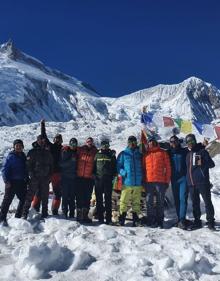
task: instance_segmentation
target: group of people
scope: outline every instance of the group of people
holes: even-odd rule
[[[48,215],[49,182],[51,182],[53,190],[52,214],[57,215],[62,200],[62,212],[66,218],[74,218],[78,221],[84,223],[93,222],[89,216],[90,202],[94,189],[96,201],[97,218],[100,223],[112,224],[112,201],[113,179],[120,176],[122,183],[119,208],[119,224],[124,226],[129,205],[132,209],[133,227],[140,224],[141,196],[144,187],[146,194],[146,202],[147,210],[145,222],[147,226],[164,228],[164,214],[165,192],[171,183],[178,221],[177,226],[185,230],[189,226],[186,217],[188,193],[190,193],[192,201],[194,221],[190,226],[191,230],[202,227],[200,203],[200,194],[204,200],[206,211],[207,224],[210,229],[215,229],[214,209],[211,199],[211,186],[209,178],[209,168],[216,166],[204,146],[196,141],[195,135],[190,134],[185,137],[187,147],[182,147],[180,141],[175,134],[170,138],[168,151],[162,148],[154,137],[150,137],[145,144],[139,145],[135,136],[130,136],[127,141],[127,147],[121,151],[116,160],[116,152],[110,148],[109,139],[102,140],[100,150],[96,148],[91,137],[87,138],[85,145],[79,147],[76,138],[71,138],[68,145],[62,146],[62,135],[58,134],[54,137],[53,143],[50,142],[46,134],[45,121],[41,120],[41,133],[33,144],[33,148],[25,155],[23,151],[24,147],[22,140],[18,139],[13,142],[13,150],[8,155],[3,165],[2,176],[5,183],[5,192],[0,213],[0,221],[6,224],[8,211],[13,198],[17,195],[19,203],[14,217],[27,219],[30,207],[39,212],[41,207],[41,217],[45,219]]]

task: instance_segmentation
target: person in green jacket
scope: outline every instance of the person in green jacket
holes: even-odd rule
[[[113,177],[116,175],[117,171],[115,152],[109,148],[109,140],[103,140],[101,143],[101,148],[96,155],[94,161],[94,165],[95,187],[96,203],[98,219],[100,223],[104,223],[104,211],[106,214],[105,218],[106,220],[106,224],[111,224],[112,220],[112,185]],[[103,204],[103,193],[104,195],[104,200],[105,204]]]

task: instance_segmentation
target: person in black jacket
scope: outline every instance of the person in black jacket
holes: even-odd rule
[[[74,218],[75,212],[76,189],[76,178],[77,170],[76,172],[77,164],[77,145],[78,143],[76,138],[71,138],[69,142],[69,146],[65,146],[62,148],[61,155],[60,166],[61,172],[61,176],[62,198],[62,211],[67,219],[69,214],[69,218]]]
[[[115,152],[110,149],[109,140],[103,140],[101,143],[101,149],[97,153],[94,160],[95,187],[96,201],[98,219],[100,223],[104,223],[104,211],[106,214],[105,218],[106,220],[106,224],[110,224],[112,221],[112,185],[113,177],[116,175],[117,171]],[[103,193],[104,197],[105,207],[103,205]]]
[[[207,223],[210,229],[215,229],[214,208],[211,199],[210,183],[209,174],[209,169],[214,167],[215,165],[214,161],[211,158],[209,154],[205,149],[204,145],[196,142],[195,135],[191,134],[186,136],[186,141],[188,148],[188,152],[186,158],[187,174],[186,176],[192,201],[193,208],[194,222],[191,229],[202,228],[202,223],[200,217],[201,217],[200,200],[200,193],[205,204]]]
[[[26,166],[26,157],[23,151],[24,148],[23,141],[17,138],[13,143],[13,150],[8,155],[3,165],[2,171],[2,175],[5,186],[5,192],[3,200],[1,207],[0,218],[0,222],[3,222],[4,225],[7,225],[7,221],[6,219],[9,208],[13,199],[15,195],[19,198],[19,203],[15,215],[16,218],[20,218],[22,214],[23,204],[24,206],[26,192],[27,188],[27,184],[28,176]]]
[[[46,142],[45,138],[41,135],[37,136],[37,141],[32,144],[33,148],[28,152],[27,157],[27,165],[29,177],[30,179],[25,200],[22,216],[25,220],[27,218],[33,197],[37,192],[42,202],[42,218],[48,217],[48,205],[49,187],[49,183],[50,179],[53,169],[53,161],[52,156],[50,152],[46,147]]]
[[[41,120],[41,134],[46,140],[46,144],[48,147],[52,155],[53,159],[53,171],[51,176],[51,180],[54,196],[53,195],[52,208],[52,214],[54,215],[58,215],[58,210],[60,206],[62,193],[61,188],[61,184],[60,165],[59,167],[61,152],[63,140],[61,134],[56,134],[53,140],[53,143],[50,142],[48,138],[46,133],[45,120]]]
[[[187,227],[186,218],[187,204],[188,194],[188,190],[186,182],[186,162],[187,148],[182,148],[180,142],[179,138],[175,135],[173,135],[170,139],[170,148],[169,152],[171,160],[171,182],[173,195],[178,219],[178,223],[177,226],[182,229],[186,229]]]

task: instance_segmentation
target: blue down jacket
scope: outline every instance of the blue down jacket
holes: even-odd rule
[[[18,154],[14,151],[11,151],[6,158],[2,168],[2,177],[5,183],[6,182],[10,182],[13,180],[26,180],[27,178],[26,159],[26,157],[24,153],[23,152]]]
[[[125,150],[120,153],[117,159],[117,169],[118,173],[122,176],[122,181],[124,186],[141,186],[142,184],[142,154],[140,153],[139,148],[132,149],[127,147]]]

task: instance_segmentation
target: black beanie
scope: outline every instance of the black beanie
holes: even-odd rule
[[[13,147],[17,144],[21,144],[24,149],[24,145],[22,140],[21,139],[17,139],[13,141]]]
[[[134,136],[129,136],[128,138],[128,142],[136,141],[137,143],[137,138]]]

